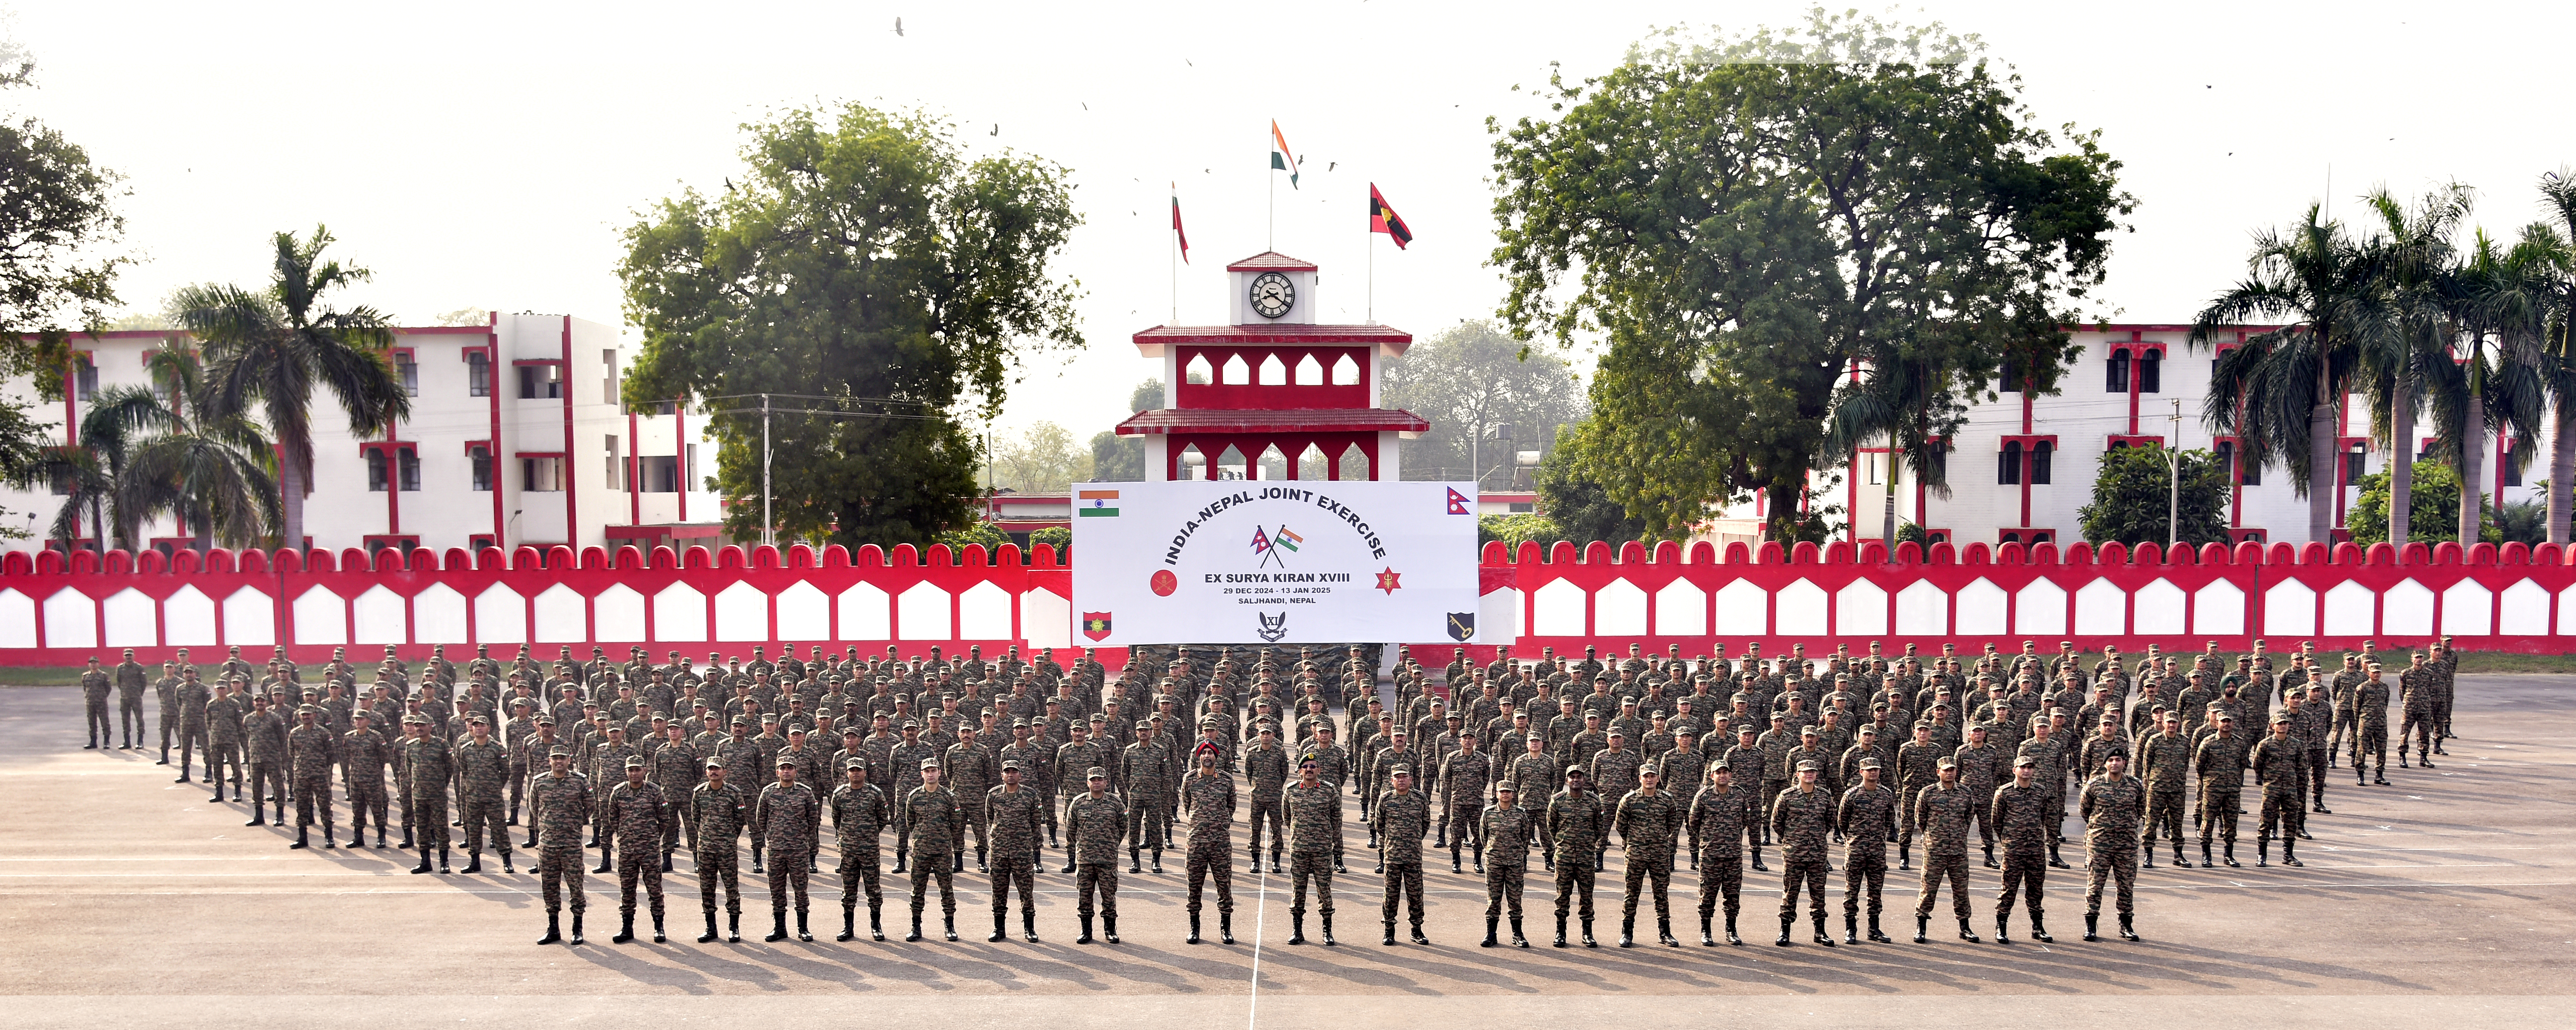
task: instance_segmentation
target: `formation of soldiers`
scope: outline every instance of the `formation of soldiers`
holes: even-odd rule
[[[2086,844],[2085,940],[2096,940],[2106,890],[2123,938],[2134,941],[2134,878],[2169,844],[2172,868],[2235,866],[2246,778],[2260,793],[2255,865],[2292,865],[2335,767],[2348,762],[2359,786],[2384,785],[2391,706],[2398,706],[2400,768],[2446,753],[2456,659],[2446,637],[2388,678],[2374,646],[2332,661],[2305,645],[2279,662],[2260,640],[2246,656],[2108,653],[2088,666],[2073,649],[1885,654],[1716,655],[1539,656],[1428,669],[1400,650],[1388,688],[1360,650],[1180,648],[1177,659],[1110,672],[1085,652],[898,658],[752,648],[751,659],[572,655],[541,665],[524,645],[506,664],[482,646],[460,667],[438,646],[419,670],[387,652],[366,674],[340,649],[317,671],[232,653],[208,674],[181,652],[154,675],[132,658],[82,673],[91,748],[109,747],[108,697],[126,710],[121,748],[143,748],[142,690],[158,695],[161,759],[251,809],[248,826],[294,818],[294,848],[337,848],[338,803],[345,800],[352,847],[386,848],[396,820],[417,874],[447,873],[460,828],[468,875],[482,873],[486,846],[513,876],[523,828],[547,909],[547,943],[583,941],[584,873],[617,873],[623,943],[635,938],[639,891],[656,941],[666,941],[663,879],[683,851],[699,888],[705,942],[740,941],[742,845],[770,891],[771,940],[811,939],[809,889],[830,843],[846,942],[864,903],[870,938],[883,941],[883,874],[908,876],[913,942],[936,884],[945,939],[957,941],[955,880],[970,854],[990,883],[991,941],[1004,941],[1015,887],[1023,940],[1038,942],[1033,888],[1041,873],[1072,874],[1081,944],[1118,943],[1119,851],[1129,874],[1162,873],[1165,850],[1181,851],[1191,943],[1201,943],[1204,890],[1214,880],[1219,940],[1230,945],[1237,826],[1245,827],[1250,870],[1289,877],[1291,945],[1305,944],[1310,895],[1322,945],[1334,945],[1335,879],[1348,874],[1345,795],[1353,795],[1381,885],[1382,944],[1396,944],[1399,913],[1424,946],[1425,842],[1486,884],[1484,947],[1525,946],[1522,893],[1533,860],[1554,882],[1555,947],[1596,947],[1594,889],[1616,835],[1623,859],[1620,947],[1635,947],[1639,908],[1651,907],[1658,942],[1675,947],[1668,892],[1679,861],[1696,873],[1700,944],[1737,944],[1744,874],[1782,868],[1779,946],[1791,945],[1803,892],[1814,942],[1830,948],[1828,874],[1842,872],[1842,944],[1879,941],[1888,858],[1922,878],[1912,941],[1923,943],[1945,882],[1960,940],[1976,942],[1968,885],[1975,852],[2000,876],[1993,933],[2004,944],[2017,903],[2035,940],[2050,941],[2043,908],[2072,814]]]

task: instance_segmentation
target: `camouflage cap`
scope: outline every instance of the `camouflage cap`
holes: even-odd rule
[[[935,769],[940,768],[940,762],[936,759],[925,759],[920,763],[919,768],[924,769]]]
[[[921,728],[921,723],[916,720],[907,719],[901,725],[901,729],[917,729]]]
[[[719,770],[726,768],[722,759],[715,757],[708,757],[703,764],[704,769]]]
[[[1936,763],[1936,768],[1956,768],[1957,764],[1954,758],[1950,756],[1941,756]]]
[[[573,757],[571,750],[564,747],[557,747],[550,750],[548,754],[549,758],[559,757],[568,759]]]
[[[646,768],[647,764],[644,758],[640,756],[629,756],[624,763],[624,767],[628,769],[641,769]]]
[[[866,761],[862,757],[852,756],[844,760],[844,770],[860,770],[864,771],[867,767]]]
[[[1016,759],[1002,761],[1000,768],[1004,771],[1020,771],[1022,767],[1020,762]]]
[[[1104,779],[1108,778],[1108,773],[1105,768],[1098,766],[1092,766],[1087,769],[1085,775],[1085,779]]]
[[[2034,757],[2026,755],[2016,757],[2014,764],[2015,767],[2029,766],[2036,766],[2037,762]]]
[[[1881,763],[1879,759],[1872,757],[1870,758],[1863,758],[1858,764],[1858,768],[1865,770],[1875,770],[1881,768]]]
[[[483,714],[477,713],[469,716],[467,722],[471,725],[489,725],[489,719]]]
[[[534,721],[534,725],[544,727],[556,726],[556,722],[552,717],[546,716],[541,716]]]
[[[775,765],[779,767],[796,766],[801,766],[801,759],[789,754],[783,753],[775,759]]]
[[[1796,767],[1796,771],[1801,772],[1815,772],[1820,771],[1820,767],[1818,763],[1812,760],[1805,760],[1797,763]]]
[[[1403,776],[1410,777],[1413,773],[1412,766],[1400,764],[1392,767],[1390,771],[1390,775],[1395,776]]]
[[[750,725],[750,721],[748,717],[743,715],[736,715],[731,717],[729,725],[746,726]]]

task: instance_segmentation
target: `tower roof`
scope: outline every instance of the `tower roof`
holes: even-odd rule
[[[1160,357],[1167,346],[1178,344],[1227,346],[1280,345],[1367,345],[1386,358],[1402,355],[1414,340],[1411,333],[1381,325],[1338,325],[1272,324],[1237,326],[1159,326],[1136,332],[1131,339],[1144,357]]]
[[[1268,251],[1243,259],[1228,266],[1226,271],[1318,271],[1318,265],[1272,251]]]

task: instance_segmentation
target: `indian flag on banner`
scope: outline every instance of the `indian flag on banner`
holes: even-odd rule
[[[1078,492],[1076,507],[1077,517],[1119,517],[1119,508],[1115,505],[1120,495],[1117,490],[1083,490]]]
[[[1271,124],[1273,147],[1270,157],[1270,167],[1275,170],[1284,170],[1289,172],[1293,189],[1297,186],[1299,173],[1296,160],[1274,119]]]
[[[1292,532],[1283,524],[1272,539],[1273,546],[1280,547],[1292,552],[1299,550],[1297,545],[1303,541],[1302,537]]]

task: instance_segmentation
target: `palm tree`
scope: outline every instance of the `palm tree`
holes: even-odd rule
[[[274,235],[275,259],[271,285],[259,293],[228,285],[184,288],[176,299],[182,324],[202,341],[207,356],[205,396],[209,416],[219,419],[241,417],[255,409],[277,441],[282,502],[281,536],[284,546],[300,548],[305,538],[303,508],[313,476],[314,440],[310,411],[317,386],[329,392],[345,412],[353,435],[372,436],[409,412],[408,397],[393,374],[387,355],[392,336],[388,319],[372,307],[330,308],[325,295],[372,277],[367,270],[320,258],[333,237],[319,226],[301,242],[289,231]]]
[[[194,539],[193,547],[202,551],[219,542],[232,547],[254,547],[283,521],[283,508],[277,483],[275,451],[256,423],[244,416],[211,416],[206,400],[206,382],[197,352],[170,347],[147,358],[158,396],[169,399],[159,418],[160,432],[135,442],[116,490],[116,507],[138,519],[172,516]]]
[[[1925,487],[1946,494],[1946,465],[1939,440],[1955,429],[1965,411],[1954,399],[1956,392],[1947,389],[1948,370],[1923,362],[1909,347],[1883,346],[1866,363],[1862,379],[1837,388],[1828,416],[1827,457],[1849,457],[1858,446],[1873,440],[1885,439],[1889,450],[1883,506],[1883,541],[1892,550],[1897,541],[1897,489],[1900,454]]]
[[[2364,386],[2373,414],[2373,432],[2390,456],[2390,540],[2401,545],[2411,539],[2412,464],[2417,450],[2415,420],[2429,386],[2456,379],[2459,367],[2450,360],[2450,324],[2443,303],[2453,251],[2451,236],[2472,205],[2470,189],[2455,184],[2431,192],[2411,211],[2384,189],[2374,190],[2364,200],[2383,222],[2378,236],[2369,243],[2379,282],[2364,310],[2363,335]]]
[[[2555,404],[2555,426],[2548,484],[2548,541],[2564,546],[2571,540],[2571,515],[2576,513],[2576,445],[2576,350],[2571,350],[2570,321],[2576,321],[2576,171],[2564,168],[2543,175],[2540,184],[2548,217],[2563,243],[2558,255],[2553,322],[2543,366]]]
[[[2218,295],[2196,316],[2188,344],[2207,348],[2222,328],[2283,319],[2294,324],[2252,336],[2218,360],[2202,420],[2216,432],[2238,436],[2247,461],[2261,462],[2278,453],[2309,502],[2309,540],[2329,541],[2333,527],[2337,411],[2360,366],[2360,340],[2373,276],[2371,255],[2349,238],[2340,223],[2323,219],[2318,205],[2311,205],[2304,220],[2286,234],[2268,229],[2257,236],[2246,279]]]
[[[2441,447],[2456,454],[2463,484],[2457,538],[2463,548],[2479,541],[2484,517],[2484,445],[2491,428],[2513,427],[2526,440],[2538,437],[2546,392],[2540,366],[2548,315],[2549,257],[2558,244],[2546,225],[2526,228],[2523,238],[2508,248],[2480,229],[2464,259],[2449,277],[2452,284],[2448,299],[2457,333],[2458,387],[2434,394],[2436,422],[2446,428]]]
[[[127,386],[99,389],[79,422],[74,444],[46,449],[42,457],[16,477],[16,485],[24,489],[45,483],[64,489],[64,500],[46,534],[61,542],[67,555],[82,536],[82,521],[89,522],[89,536],[104,548],[132,549],[139,520],[115,503],[116,485],[122,477],[136,440],[155,426],[160,404],[150,390]]]

